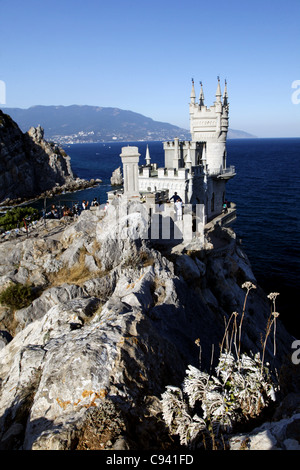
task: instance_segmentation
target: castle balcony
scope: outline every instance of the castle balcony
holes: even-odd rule
[[[220,179],[227,180],[235,176],[236,175],[235,166],[231,166],[227,168],[215,169],[210,169],[209,173],[209,177],[210,176],[216,179]]]

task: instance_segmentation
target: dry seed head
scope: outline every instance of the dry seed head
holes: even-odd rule
[[[250,281],[246,281],[246,282],[242,284],[242,288],[245,288],[249,290],[253,288],[254,289],[256,289],[256,286],[252,283]]]
[[[271,300],[277,299],[275,298],[280,294],[277,292],[272,292],[274,293],[270,293],[267,297]]]

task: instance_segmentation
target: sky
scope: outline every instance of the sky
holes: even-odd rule
[[[36,105],[87,105],[119,108],[133,111],[154,119],[189,129],[189,106],[192,77],[195,82],[196,96],[200,95],[200,80],[203,84],[206,105],[210,106],[214,103],[218,75],[223,92],[225,78],[227,82],[230,107],[230,128],[248,132],[259,137],[300,137],[300,0],[213,0],[28,0],[0,0],[0,108],[16,107],[27,108]]]

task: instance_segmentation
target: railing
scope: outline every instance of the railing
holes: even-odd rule
[[[209,170],[209,175],[214,176],[222,177],[223,176],[233,176],[235,173],[235,166],[231,166],[227,168],[213,168]]]
[[[73,218],[78,216],[83,210],[82,203],[77,200],[67,199],[66,200],[60,199],[57,204],[52,203],[48,204],[45,198],[43,208],[37,209],[38,212],[35,217],[28,215],[18,222],[8,222],[6,223],[0,222],[0,241],[4,241],[6,236],[13,235],[29,235],[39,222],[44,221],[45,227],[48,220],[73,220]],[[94,210],[100,204],[95,200],[87,205],[87,209]],[[8,211],[13,208],[7,208]],[[31,207],[29,203],[27,207]],[[5,215],[5,211],[4,213],[1,215]]]

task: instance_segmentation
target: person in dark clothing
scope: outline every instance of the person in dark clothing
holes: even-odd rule
[[[173,199],[174,203],[182,199],[178,196],[177,192],[174,192],[174,194],[170,199],[171,202]]]

